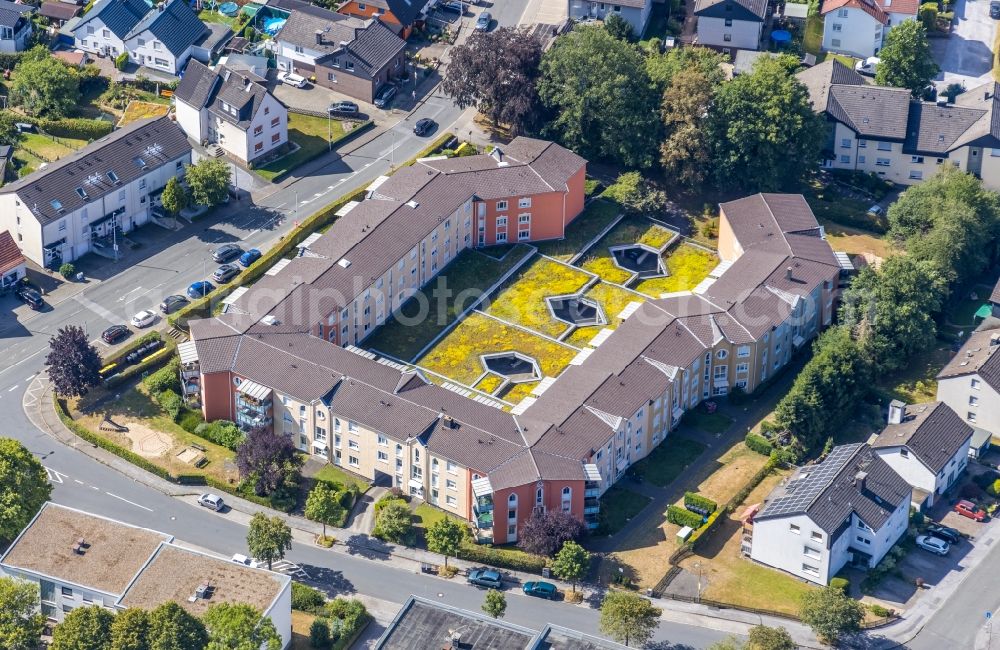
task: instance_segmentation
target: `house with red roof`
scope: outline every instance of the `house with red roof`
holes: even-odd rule
[[[26,262],[14,238],[8,230],[2,230],[0,234],[0,287],[5,289],[14,286],[26,273]]]
[[[821,7],[821,14],[824,18],[824,27],[823,50],[863,58],[877,55],[883,46],[886,36],[892,27],[908,20],[916,20],[919,7],[919,0],[826,0]]]

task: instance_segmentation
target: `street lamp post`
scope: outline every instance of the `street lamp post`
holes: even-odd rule
[[[697,573],[698,578],[697,589],[697,602],[700,602],[702,587],[702,574],[700,562],[697,562],[693,565]]]

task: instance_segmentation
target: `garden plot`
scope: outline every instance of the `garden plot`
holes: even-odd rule
[[[561,320],[559,314],[571,319],[574,312],[579,311],[580,303],[573,303],[572,297],[594,280],[590,275],[574,267],[539,256],[515,274],[490,300],[485,312],[499,319],[522,326],[545,335],[557,338],[571,326],[570,320]],[[553,304],[552,299],[563,298]],[[577,309],[571,308],[571,304],[575,304]]]

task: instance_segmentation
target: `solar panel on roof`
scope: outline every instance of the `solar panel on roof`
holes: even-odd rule
[[[823,462],[804,471],[800,478],[789,484],[786,489],[786,494],[774,500],[766,506],[765,512],[768,516],[804,512],[828,486],[854,455],[861,443],[837,446]]]

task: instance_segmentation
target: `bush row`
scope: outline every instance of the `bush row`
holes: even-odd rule
[[[670,522],[682,527],[687,526],[696,529],[702,526],[704,519],[702,515],[690,511],[685,508],[674,505],[670,505],[667,510],[667,520]]]
[[[717,510],[717,504],[712,500],[699,494],[692,492],[685,492],[684,497],[684,501],[685,507],[692,508],[699,510],[704,510],[707,514],[711,514]]]
[[[462,544],[457,555],[458,559],[514,570],[540,574],[546,563],[546,558],[521,551],[494,547],[490,545],[480,545],[468,542]]]
[[[696,548],[699,540],[715,529],[723,519],[723,515],[726,514],[725,509],[720,509],[709,515],[705,522],[701,527],[697,528],[687,540],[692,549]]]
[[[196,426],[193,432],[196,435],[210,442],[227,448],[233,451],[243,442],[245,435],[236,424],[230,421],[222,420],[218,420],[213,422],[202,422]]]
[[[112,388],[118,386],[132,378],[150,370],[156,369],[172,360],[176,354],[176,342],[170,338],[166,338],[164,347],[155,352],[139,363],[129,367],[124,371],[108,377],[104,382],[105,387]]]
[[[179,357],[173,356],[164,367],[146,376],[142,381],[143,386],[148,390],[151,395],[156,395],[167,390],[171,390],[178,394],[181,390],[180,377],[179,378],[180,364]]]
[[[404,167],[413,165],[419,159],[431,156],[446,148],[452,141],[456,139],[454,135],[450,133],[444,133],[436,139],[429,145],[401,165],[399,167]]]
[[[760,454],[770,456],[774,446],[763,436],[751,432],[746,435],[745,440],[745,445],[751,450]]]
[[[90,141],[98,139],[107,135],[113,130],[114,124],[109,121],[96,119],[78,118],[70,118],[52,119],[38,118],[19,114],[16,121],[34,124],[39,130],[51,136],[86,140]]]

